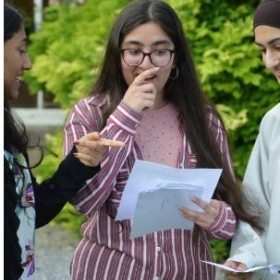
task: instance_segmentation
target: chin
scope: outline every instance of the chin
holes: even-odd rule
[[[19,91],[21,84],[22,83],[12,81],[12,82],[5,81],[4,84],[4,91],[5,97],[9,100],[16,100],[19,96]]]
[[[5,94],[8,100],[16,100],[17,99],[19,95],[19,91],[13,90],[15,91],[11,91],[7,94]]]

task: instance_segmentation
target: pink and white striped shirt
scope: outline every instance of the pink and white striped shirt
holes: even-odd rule
[[[102,159],[100,172],[86,183],[83,189],[79,191],[72,201],[78,211],[86,215],[88,219],[82,227],[83,238],[75,251],[72,263],[72,280],[91,280],[95,279],[102,280],[180,280],[184,279],[191,280],[215,280],[215,273],[213,267],[205,264],[199,260],[212,261],[210,246],[208,242],[209,238],[226,239],[231,239],[235,231],[236,221],[235,216],[230,206],[223,202],[221,204],[221,211],[214,224],[208,230],[200,230],[196,241],[194,241],[192,232],[180,229],[175,229],[157,232],[133,239],[129,239],[131,228],[131,220],[114,221],[124,188],[134,163],[136,159],[143,159],[139,148],[135,140],[136,130],[143,116],[132,110],[121,102],[108,119],[104,128],[101,132],[103,137],[119,140],[126,143],[126,148],[118,149],[109,147]],[[74,107],[65,126],[65,142],[64,151],[65,155],[70,151],[74,140],[78,139],[88,132],[100,131],[102,122],[102,114],[108,105],[108,98],[102,99],[97,96],[82,99]],[[231,162],[227,145],[226,136],[218,119],[210,111],[209,119],[215,132],[217,141],[226,163],[230,166]],[[196,168],[196,163],[195,155],[191,153],[188,141],[184,135],[178,158],[178,168]]]

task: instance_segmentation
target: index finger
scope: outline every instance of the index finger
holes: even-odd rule
[[[101,137],[100,133],[96,131],[89,133],[83,136],[82,138],[85,140],[99,140]]]
[[[207,211],[209,207],[209,204],[199,198],[195,196],[192,196],[191,198],[192,202],[194,202],[196,204],[205,211]]]
[[[155,67],[144,71],[136,77],[134,81],[138,86],[145,82],[145,80],[152,77],[160,68],[159,67]]]
[[[102,138],[98,141],[101,145],[111,147],[124,147],[125,145],[125,143],[121,141],[109,139],[103,138]]]

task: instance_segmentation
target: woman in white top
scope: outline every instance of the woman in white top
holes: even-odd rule
[[[254,199],[259,207],[263,224],[264,232],[261,234],[253,230],[248,224],[240,223],[232,243],[231,256],[225,264],[231,267],[242,271],[250,267],[266,264],[276,263],[280,263],[280,245],[279,241],[280,223],[280,121],[280,102],[273,108],[267,112],[262,121],[260,127],[260,131],[255,144],[248,164],[243,183],[246,196]],[[262,57],[266,67],[271,70],[280,85],[280,0],[265,0],[258,5],[254,17],[254,29],[255,43],[259,46],[262,53]],[[266,271],[263,273],[248,274],[240,273],[227,275],[229,279],[255,279],[276,280],[280,280],[280,274],[272,274]]]

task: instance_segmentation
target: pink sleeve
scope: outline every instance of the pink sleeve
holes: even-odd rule
[[[133,147],[136,127],[141,120],[142,116],[133,111],[121,102],[113,113],[108,119],[105,127],[101,132],[101,136],[108,138],[122,141],[126,143],[126,147],[119,149],[109,146],[101,161],[101,169],[99,173],[87,181],[86,185],[76,195],[71,202],[74,204],[78,211],[84,214],[89,214],[103,206],[105,202],[111,194],[113,192],[118,193],[114,188],[118,177],[127,176],[128,172],[123,166],[128,156],[131,152]],[[87,101],[83,100],[76,104],[69,117],[65,129],[65,155],[68,152],[73,141],[79,138],[86,133],[87,133],[99,130],[98,123],[102,117],[100,108],[84,103]]]
[[[220,212],[214,223],[213,223],[211,227],[206,230],[206,234],[208,239],[214,238],[217,239],[222,239],[227,240],[232,238],[235,232],[236,224],[236,218],[234,213],[232,209],[229,205],[224,202],[221,201],[221,205]]]

